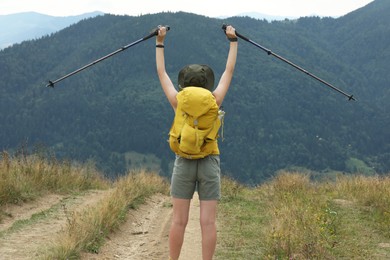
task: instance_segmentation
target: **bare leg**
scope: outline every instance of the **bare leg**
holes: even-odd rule
[[[217,235],[216,226],[216,222],[217,200],[211,200],[207,201],[203,200],[200,203],[200,220],[202,235],[202,252],[203,260],[211,260],[214,254],[216,246]]]
[[[190,202],[190,200],[182,199],[172,198],[173,208],[173,217],[171,226],[170,230],[169,239],[170,259],[175,260],[179,259],[181,249],[183,244],[184,238],[185,229],[188,222]]]

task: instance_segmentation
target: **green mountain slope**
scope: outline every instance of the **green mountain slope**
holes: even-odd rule
[[[155,70],[154,39],[150,39],[61,82],[53,89],[44,87],[47,83],[142,37],[158,24],[171,25],[165,48],[168,73],[176,83],[179,69],[189,63],[205,63],[213,67],[218,79],[225,68],[228,44],[221,28],[223,22],[233,24],[239,32],[356,97],[358,102],[349,102],[342,96],[304,74],[246,42],[240,41],[236,71],[231,88],[224,102],[226,117],[224,129],[225,140],[220,142],[223,172],[245,182],[257,183],[282,168],[303,167],[320,172],[328,170],[353,171],[358,168],[369,174],[373,169],[381,174],[390,170],[389,102],[388,73],[390,66],[388,55],[390,21],[387,15],[390,3],[377,0],[367,6],[338,19],[312,17],[270,23],[246,17],[236,17],[225,20],[214,19],[188,13],[163,13],[136,17],[107,15],[85,20],[50,36],[18,45],[0,52],[0,120],[1,124],[0,149],[13,149],[26,140],[31,144],[42,143],[51,148],[58,156],[82,161],[92,159],[110,174],[119,174],[136,163],[128,157],[129,152],[156,155],[163,174],[169,174],[169,164],[174,158],[166,141],[173,114],[160,87]],[[385,26],[379,27],[373,18]]]

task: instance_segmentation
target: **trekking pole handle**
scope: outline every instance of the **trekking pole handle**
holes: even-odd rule
[[[154,36],[157,36],[158,34],[158,32],[161,27],[165,27],[168,32],[170,30],[170,26],[166,25],[159,25],[158,27],[152,30],[151,34],[143,38],[143,40],[146,40]]]
[[[246,37],[238,33],[236,29],[235,33],[237,36],[238,37],[246,41],[248,41],[250,40]],[[227,26],[230,26],[227,24],[223,24],[222,27],[222,28],[224,31],[226,35],[226,30]]]

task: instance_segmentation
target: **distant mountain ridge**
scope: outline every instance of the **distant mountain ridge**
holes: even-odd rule
[[[25,12],[6,15],[0,15],[0,50],[23,41],[35,39],[61,30],[83,19],[95,17],[99,15],[104,15],[104,12],[96,11],[73,16],[52,16],[35,12]],[[298,17],[291,17],[270,15],[256,12],[246,12],[233,15],[239,17],[248,17],[261,20],[274,21],[279,21],[287,19],[298,19]],[[216,18],[225,19],[232,16],[222,16]]]
[[[104,15],[104,12],[98,11],[72,16],[52,16],[35,12],[25,12],[6,15],[0,15],[0,50],[23,41],[35,39],[61,30],[83,19],[95,17],[99,15]],[[287,19],[294,20],[300,17],[286,16],[279,16],[271,15],[255,12],[244,12],[234,15],[237,17],[248,17],[261,20],[274,21],[281,21]],[[220,16],[219,19],[225,19],[234,16]]]
[[[287,19],[293,20],[294,19],[298,19],[298,17],[290,16],[279,16],[271,15],[255,12],[243,12],[245,13],[240,13],[235,16],[245,17],[245,16],[253,18],[262,20],[264,19],[268,21],[279,21]]]
[[[34,12],[28,12],[5,15],[0,15],[0,49],[8,47],[16,43],[19,43],[25,40],[29,40],[41,37],[60,30],[83,19],[94,17],[105,14],[102,12],[97,11],[74,16],[59,17],[42,14]]]

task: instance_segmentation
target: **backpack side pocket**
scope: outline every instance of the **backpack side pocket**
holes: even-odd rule
[[[190,154],[196,154],[200,153],[204,140],[200,133],[201,131],[193,127],[186,123],[185,123],[182,129],[180,139],[179,149],[185,153]]]

